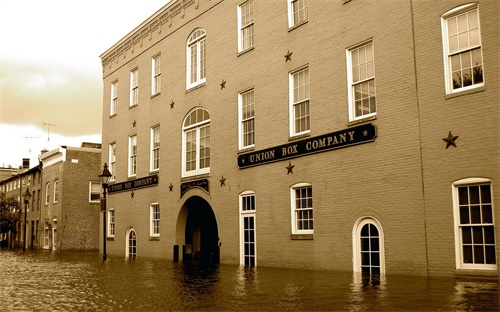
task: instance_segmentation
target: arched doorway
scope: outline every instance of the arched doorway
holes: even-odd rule
[[[198,196],[192,196],[184,203],[179,216],[178,225],[178,231],[184,228],[183,235],[184,247],[182,251],[183,261],[194,261],[203,264],[218,264],[220,259],[218,229],[217,222],[213,210],[207,201]]]
[[[126,235],[126,258],[131,259],[135,259],[137,255],[137,238],[135,230],[133,228],[129,228]]]

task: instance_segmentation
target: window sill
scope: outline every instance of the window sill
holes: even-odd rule
[[[188,93],[196,90],[206,86],[206,81],[204,82],[199,84],[191,87],[187,87],[189,88],[186,90],[186,93]]]
[[[292,31],[297,28],[308,23],[309,21],[310,20],[306,20],[304,21],[303,21],[297,24],[298,25],[294,25],[290,27],[289,26],[288,32]]]
[[[151,99],[156,97],[162,94],[160,93],[162,92],[158,92],[156,93],[151,95]]]
[[[114,236],[112,237],[107,237],[106,240],[109,241],[114,241]]]
[[[290,238],[292,239],[290,240],[313,240],[313,234],[291,234]]]
[[[371,116],[356,120],[349,121],[348,126],[353,126],[370,121],[378,119],[376,115],[373,116]]]
[[[293,141],[307,137],[310,137],[311,135],[311,134],[309,131],[308,133],[304,133],[292,136],[291,135],[288,139],[288,141]]]
[[[150,236],[149,239],[149,241],[159,241],[160,239],[160,237],[158,236]]]
[[[242,148],[238,150],[238,154],[243,154],[247,152],[255,150],[255,146],[250,146],[252,147],[248,147]]]
[[[484,85],[479,87],[467,90],[457,92],[445,95],[445,100],[446,100],[458,97],[472,94],[476,93],[483,92],[486,90],[484,86]]]
[[[138,106],[138,104],[133,104],[135,105],[130,105],[129,108],[130,109],[134,108]]]
[[[497,271],[496,270],[478,269],[456,269],[454,273],[455,273],[455,276],[472,276],[491,277],[497,277],[499,276]]]
[[[345,4],[351,1],[352,0],[343,0],[343,4]]]
[[[181,182],[186,182],[193,181],[201,179],[208,178],[210,177],[210,173],[205,173],[203,174],[196,175],[185,177],[181,177]]]
[[[110,119],[118,115],[115,113],[113,115],[112,113],[109,117]]]
[[[251,47],[239,52],[238,53],[237,57],[239,57],[244,54],[246,54],[246,53],[251,51],[254,50],[254,46]]]

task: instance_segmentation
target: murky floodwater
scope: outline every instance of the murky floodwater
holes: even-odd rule
[[[350,274],[334,272],[264,268],[249,269],[224,265],[210,270],[164,260],[138,259],[132,261],[110,257],[104,264],[99,253],[53,253],[41,251],[13,251],[1,250],[0,255],[0,311],[47,311],[62,310],[66,311],[97,310],[113,311],[120,310],[149,311],[182,310],[268,310],[309,311],[313,310],[342,311],[406,311],[411,310],[432,311],[471,310],[490,311],[499,310],[499,285],[497,281],[461,280],[450,278],[431,279],[399,276],[389,276],[379,283],[362,282]]]

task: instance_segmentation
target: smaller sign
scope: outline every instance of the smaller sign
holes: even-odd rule
[[[158,183],[158,175],[154,175],[146,177],[145,177],[132,180],[124,182],[111,184],[108,187],[108,193],[110,194],[118,192],[126,191],[145,187],[156,186]]]
[[[209,193],[209,184],[208,179],[202,179],[198,180],[181,183],[181,193],[180,197],[181,197],[189,190],[196,187],[202,189],[208,193]]]

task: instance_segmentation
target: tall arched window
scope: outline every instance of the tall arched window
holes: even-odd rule
[[[206,44],[205,46],[206,32],[202,29],[197,29],[192,32],[188,38],[187,43],[186,50],[187,60],[186,62],[187,66],[187,70],[186,89],[194,87],[206,81],[206,71],[205,50]]]
[[[183,124],[183,139],[182,143],[183,147],[182,158],[182,173],[183,177],[186,177],[210,172],[210,116],[207,110],[199,107],[192,110],[185,118]]]
[[[132,259],[136,258],[137,254],[137,239],[135,229],[131,228],[127,231],[126,242],[126,258]]]
[[[372,218],[361,218],[355,223],[353,234],[354,268],[354,272],[358,272],[372,276],[378,276],[385,273],[384,248],[384,239],[381,225],[378,221]]]

